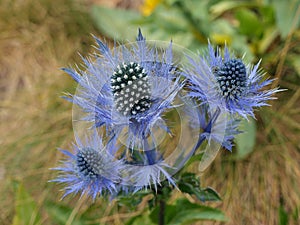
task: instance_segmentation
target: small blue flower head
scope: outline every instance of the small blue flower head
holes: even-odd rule
[[[81,192],[81,195],[86,194],[94,199],[99,195],[114,194],[117,190],[116,186],[121,180],[120,174],[124,167],[122,161],[114,159],[110,154],[107,154],[107,149],[104,149],[101,140],[95,135],[93,140],[91,140],[87,146],[83,146],[80,142],[79,145],[74,145],[74,153],[64,150],[60,150],[69,158],[63,162],[63,166],[53,169],[62,172],[57,178],[51,181],[65,184],[65,185],[63,198],[70,194],[76,194]]]
[[[243,117],[251,116],[254,117],[253,108],[268,105],[266,101],[273,99],[272,95],[278,91],[278,89],[262,90],[264,88],[272,82],[272,80],[264,80],[262,71],[259,68],[260,61],[254,67],[250,66],[246,66],[242,60],[231,56],[227,47],[224,50],[224,56],[222,56],[220,49],[215,50],[209,43],[208,48],[208,56],[204,57],[200,56],[196,59],[190,59],[190,67],[187,68],[186,75],[191,85],[190,88],[190,95],[199,99],[200,101],[209,103],[212,106],[216,108],[218,107],[232,114],[238,114]]]
[[[237,100],[241,97],[244,92],[246,88],[246,83],[247,79],[246,74],[246,68],[242,60],[238,59],[230,59],[230,60],[224,63],[219,69],[215,68],[215,75],[220,88],[220,90],[222,94],[227,100],[228,101],[233,100]]]

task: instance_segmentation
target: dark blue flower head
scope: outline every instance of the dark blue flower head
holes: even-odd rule
[[[186,68],[186,76],[190,84],[190,95],[215,108],[219,108],[231,114],[238,114],[246,118],[250,116],[254,117],[254,108],[268,105],[266,101],[273,99],[272,95],[278,91],[278,89],[262,90],[273,81],[268,79],[264,80],[262,71],[259,68],[260,62],[253,67],[251,66],[246,66],[242,60],[231,56],[227,47],[225,47],[223,56],[219,48],[215,50],[209,43],[208,48],[208,54],[204,57],[200,56],[196,59],[189,58],[190,67]]]
[[[54,168],[62,173],[57,178],[52,181],[66,184],[64,189],[65,193],[63,197],[73,193],[74,194],[81,193],[81,195],[86,194],[94,199],[99,195],[114,194],[117,190],[117,186],[121,180],[121,173],[124,168],[123,161],[114,159],[110,154],[106,154],[108,150],[103,147],[101,139],[95,135],[94,135],[92,140],[88,140],[89,145],[79,143],[79,145],[74,145],[74,153],[64,150],[60,151],[69,157],[63,163],[62,167]]]
[[[246,89],[247,76],[246,72],[247,74],[246,68],[243,62],[239,59],[231,59],[223,64],[220,68],[216,69],[215,69],[214,73],[215,75],[220,88],[220,90],[223,96],[228,99],[227,101],[231,100],[230,99],[239,101],[238,100],[243,94]]]

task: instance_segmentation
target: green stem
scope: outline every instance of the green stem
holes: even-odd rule
[[[165,220],[164,222],[165,208],[165,203],[164,199],[160,199],[159,202],[159,225],[164,225],[165,223],[164,224]]]

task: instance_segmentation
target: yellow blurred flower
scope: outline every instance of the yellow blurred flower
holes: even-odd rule
[[[228,45],[230,45],[232,41],[232,39],[230,35],[215,33],[214,32],[211,36],[211,38],[212,42],[216,44],[217,45],[224,45],[226,43]]]
[[[156,7],[162,0],[144,0],[144,2],[140,9],[142,13],[144,16],[148,16],[151,15],[153,11],[154,11]]]

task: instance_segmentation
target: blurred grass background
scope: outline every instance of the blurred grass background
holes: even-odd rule
[[[294,14],[285,11],[285,15],[277,14],[287,3],[277,5],[271,1],[242,1],[244,7],[239,12],[226,1],[200,1],[209,3],[210,10],[204,14],[196,9],[191,14],[207,16],[194,21],[183,3],[174,0],[156,1],[158,5],[129,0],[75,0],[0,0],[0,124],[0,183],[0,224],[123,224],[125,220],[141,211],[146,203],[142,202],[135,212],[100,199],[91,206],[83,199],[76,198],[59,201],[61,194],[57,185],[46,182],[57,175],[48,168],[56,166],[62,157],[56,147],[69,148],[73,139],[71,119],[71,104],[61,99],[62,92],[75,92],[75,83],[58,68],[81,62],[78,52],[85,56],[92,50],[93,39],[90,33],[109,40],[112,35],[124,40],[136,34],[128,31],[141,27],[149,39],[173,40],[176,44],[181,44],[194,50],[205,45],[208,37],[215,44],[223,45],[225,41],[239,53],[247,50],[248,59],[256,62],[259,58],[263,58],[262,66],[267,71],[268,76],[277,78],[275,84],[288,90],[276,96],[280,99],[272,102],[272,107],[263,108],[257,115],[256,145],[252,152],[241,158],[235,157],[236,153],[221,152],[217,158],[201,178],[202,186],[210,186],[215,188],[223,198],[223,202],[210,204],[223,210],[230,219],[226,224],[300,224],[300,140],[300,31],[298,27],[300,10],[296,6]],[[124,31],[113,30],[115,23],[124,18],[110,12],[116,8],[124,10],[126,16],[134,19]],[[288,14],[293,18],[285,24],[280,19]],[[265,21],[264,14],[272,14],[273,21]],[[260,15],[259,25],[252,15]],[[99,12],[106,12],[105,17],[99,18]],[[249,25],[249,20],[257,23],[248,29]],[[112,28],[108,31],[105,26],[106,22]],[[204,224],[220,224],[216,222],[204,222]],[[292,29],[281,30],[287,26]],[[274,5],[275,11],[269,11]],[[110,15],[115,17],[111,22]],[[171,27],[168,31],[165,26]]]

